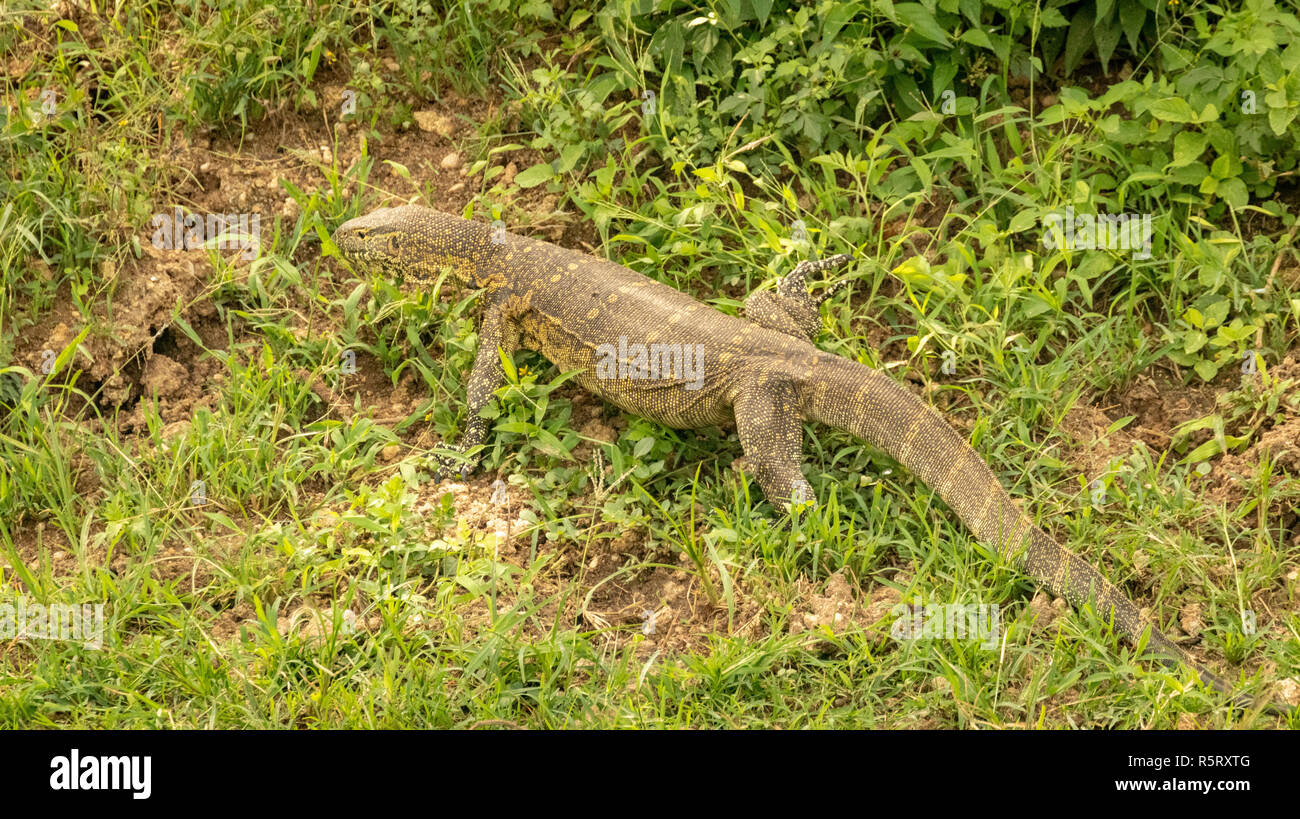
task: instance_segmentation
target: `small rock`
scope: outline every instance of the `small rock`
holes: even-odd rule
[[[450,117],[440,112],[431,110],[413,112],[413,117],[418,128],[423,131],[435,133],[444,138],[450,138],[455,134],[456,128],[455,121]]]
[[[446,170],[454,170],[462,166],[463,160],[459,153],[453,151],[444,156],[440,163],[441,167]]]
[[[1184,633],[1194,638],[1200,634],[1204,627],[1201,617],[1202,605],[1199,603],[1193,603],[1184,606],[1180,613],[1180,625]]]
[[[399,456],[400,449],[396,444],[391,444],[384,447],[381,451],[381,456],[384,461],[389,462],[393,461]]]
[[[1295,679],[1289,678],[1280,681],[1277,688],[1278,696],[1286,703],[1294,707],[1300,705],[1300,686]]]

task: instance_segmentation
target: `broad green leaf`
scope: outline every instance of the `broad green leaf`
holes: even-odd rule
[[[1094,38],[1097,48],[1097,54],[1104,67],[1108,66],[1110,58],[1113,54],[1122,35],[1121,27],[1117,21],[1110,21],[1102,22],[1100,13],[1094,29]]]
[[[948,35],[929,10],[919,3],[903,3],[895,5],[895,12],[900,23],[913,30],[918,34],[945,47],[949,45]]]
[[[638,440],[634,446],[633,451],[634,457],[640,459],[650,452],[656,442],[655,438],[651,436],[647,436]]]
[[[1174,154],[1173,159],[1166,168],[1174,168],[1184,166],[1196,161],[1204,151],[1210,138],[1205,134],[1186,130],[1178,133],[1174,140]]]
[[[1028,208],[1018,212],[1011,220],[1008,229],[1008,233],[1018,233],[1033,227],[1039,223],[1039,218],[1040,214],[1037,208]]]
[[[959,39],[964,42],[992,51],[995,49],[987,33],[981,29],[970,29],[962,33]]]
[[[1222,323],[1227,317],[1231,305],[1229,300],[1225,299],[1221,299],[1206,307],[1204,311],[1204,320],[1203,327],[1207,329],[1211,329],[1216,327]]]
[[[1164,121],[1185,123],[1197,121],[1197,114],[1186,101],[1180,97],[1168,97],[1151,102],[1148,110],[1158,119]]]
[[[555,175],[554,170],[550,163],[542,163],[524,170],[516,175],[515,182],[520,188],[531,188],[551,180]]]
[[[1248,203],[1249,197],[1248,190],[1244,182],[1239,178],[1234,177],[1222,180],[1215,192],[1234,209],[1244,208]]]
[[[562,174],[571,171],[582,157],[585,150],[584,146],[580,144],[571,144],[562,149],[559,165],[554,171],[558,174]]]
[[[1295,108],[1271,107],[1269,113],[1269,124],[1275,134],[1279,136],[1285,134],[1290,124],[1295,118],[1299,109]]]
[[[1128,2],[1121,2],[1119,8],[1119,20],[1131,49],[1136,52],[1138,48],[1138,41],[1146,19],[1146,9],[1137,0],[1128,0]]]
[[[1084,7],[1075,13],[1067,35],[1064,53],[1064,70],[1067,75],[1073,72],[1093,41],[1093,34],[1094,14],[1092,8]]]
[[[928,165],[923,159],[916,157],[910,160],[909,164],[915,171],[921,184],[921,191],[925,192],[930,189],[933,177]]]

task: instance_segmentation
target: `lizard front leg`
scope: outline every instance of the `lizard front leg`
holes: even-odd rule
[[[815,503],[811,486],[803,476],[800,466],[802,458],[802,422],[796,410],[797,404],[794,387],[787,379],[764,373],[738,395],[732,404],[737,430],[745,455],[767,499],[778,509],[784,511],[792,506],[797,509],[810,502]]]
[[[479,331],[479,344],[467,384],[467,408],[468,418],[465,431],[454,450],[463,453],[483,443],[486,437],[488,422],[481,416],[481,412],[505,380],[501,354],[512,355],[518,347],[518,329],[506,316],[500,303],[490,306],[486,312]],[[458,465],[461,479],[468,477],[477,466],[478,457],[467,461],[453,456],[443,456],[436,459],[438,467],[433,480],[440,481],[448,473],[455,471]]]

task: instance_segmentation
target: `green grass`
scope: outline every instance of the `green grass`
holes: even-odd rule
[[[820,347],[911,380],[956,421],[1027,511],[1171,626],[1199,619],[1198,654],[1259,697],[1300,676],[1296,448],[1242,461],[1254,472],[1240,490],[1225,494],[1227,465],[1300,413],[1300,385],[1273,377],[1300,351],[1294,224],[1295,124],[1230,112],[1201,123],[1202,93],[1237,94],[1250,69],[1276,85],[1268,110],[1290,111],[1294,11],[1155,13],[1116,54],[1137,66],[1128,83],[1084,60],[1081,77],[1038,76],[1028,98],[1010,80],[1055,26],[987,17],[1008,39],[1007,61],[969,36],[952,52],[855,4],[776,4],[772,14],[685,25],[710,9],[570,8],[481,0],[434,9],[403,2],[308,10],[284,3],[139,3],[133,17],[60,19],[22,2],[0,12],[0,46],[12,54],[0,91],[0,444],[0,602],[105,604],[104,645],[0,640],[0,727],[1158,727],[1287,726],[1288,719],[1234,712],[1184,672],[1145,661],[1090,611],[1066,611],[1046,626],[1031,583],[987,555],[933,492],[879,452],[841,432],[809,428],[805,470],[821,506],[790,526],[731,463],[742,453],[729,430],[678,431],[601,410],[544,360],[525,354],[491,411],[494,433],[468,486],[433,486],[425,456],[464,430],[464,387],[477,345],[475,295],[450,286],[419,294],[349,269],[327,241],[335,226],[397,194],[564,236],[730,312],[809,253],[856,252],[852,288],[828,302]],[[240,172],[263,161],[275,176],[256,260],[212,249],[149,255],[150,218],[174,207],[239,212]],[[1152,214],[1153,256],[1045,248],[1042,219],[1069,206],[1080,212]],[[992,652],[967,639],[892,640],[894,603],[998,605],[1003,638]],[[1132,397],[1152,377],[1164,392],[1209,387],[1220,401],[1168,422],[1163,446],[1145,446]],[[140,350],[119,350],[151,272],[180,283],[197,276]],[[466,188],[454,194],[436,168],[449,146],[427,131],[401,142],[414,113],[434,108],[457,117]],[[864,609],[836,629],[804,628],[838,572]],[[143,374],[164,358],[184,367],[180,391],[154,398]],[[1100,413],[1114,443],[1100,456],[1066,421]],[[302,161],[290,172],[255,152],[269,141]],[[1276,66],[1242,31],[1275,37]],[[970,22],[940,15],[937,22],[956,43]],[[356,90],[357,113],[339,117],[339,88]],[[1243,354],[1262,364],[1262,377],[1239,381]],[[644,610],[667,606],[653,635],[643,634]],[[105,361],[132,389],[117,402]],[[952,83],[957,113],[944,116],[937,100]],[[192,183],[206,161],[223,185]],[[768,72],[756,98],[743,71]],[[43,90],[54,89],[55,114],[40,113]]]

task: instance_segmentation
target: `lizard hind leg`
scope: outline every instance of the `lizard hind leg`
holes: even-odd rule
[[[843,281],[823,290],[815,298],[807,288],[807,275],[840,267],[852,259],[848,254],[842,254],[818,261],[804,261],[799,263],[790,274],[778,280],[775,292],[762,291],[753,293],[747,298],[744,308],[745,317],[761,326],[811,342],[821,327],[820,305],[848,282]]]
[[[733,408],[737,430],[749,466],[769,502],[781,511],[815,502],[811,486],[802,473],[800,466],[802,459],[802,421],[798,414],[794,388],[789,382],[764,375],[734,400]]]
[[[760,326],[804,340],[811,341],[821,327],[821,317],[817,308],[806,302],[789,299],[779,294],[766,291],[753,292],[746,300],[744,306],[744,317]]]

